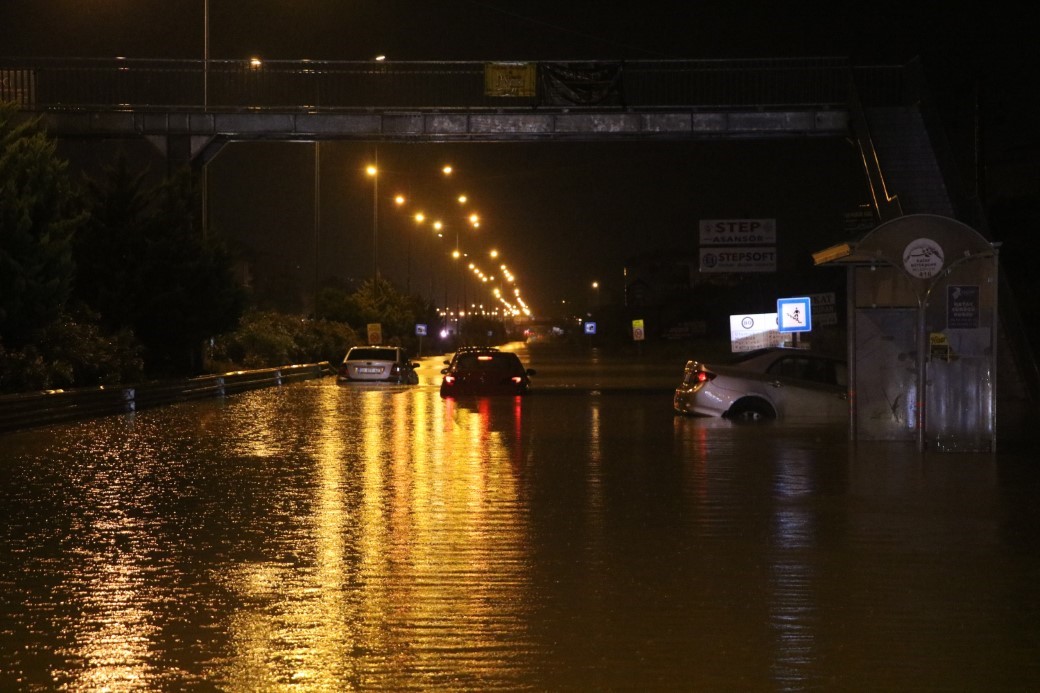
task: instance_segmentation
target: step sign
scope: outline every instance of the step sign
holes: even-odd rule
[[[785,333],[810,332],[812,327],[811,316],[811,301],[809,297],[777,299],[777,316],[778,332]]]

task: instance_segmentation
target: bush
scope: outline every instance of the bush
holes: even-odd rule
[[[273,312],[258,312],[245,315],[238,330],[215,339],[209,354],[207,368],[212,372],[225,372],[230,370],[268,368],[299,363],[313,363],[323,361],[338,362],[349,348],[358,342],[356,332],[344,323],[325,320],[309,320]]]
[[[6,351],[0,344],[0,391],[8,393],[105,385],[116,385],[138,381],[143,378],[143,361],[140,347],[131,333],[125,330],[112,335],[103,334],[97,324],[64,316],[63,318],[40,331],[36,340],[19,350]]]

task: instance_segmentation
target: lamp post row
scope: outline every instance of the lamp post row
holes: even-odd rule
[[[375,163],[367,165],[365,169],[366,175],[373,179],[373,265],[372,274],[374,279],[380,276],[378,259],[379,227],[379,202],[378,181],[381,174],[376,153],[373,158]],[[458,226],[456,226],[455,248],[450,255],[460,264],[456,267],[459,271],[456,280],[462,293],[466,291],[462,262],[467,255],[461,251],[461,240]],[[406,249],[406,291],[411,292],[411,234],[409,234]],[[479,228],[481,223],[480,216],[474,212],[467,215],[467,220],[473,228]],[[422,211],[418,211],[411,216],[418,226],[427,221],[426,216]],[[442,231],[442,222],[436,220],[431,222],[432,227],[439,237],[443,237]],[[393,200],[398,207],[403,207],[406,201],[404,195],[397,195]],[[469,201],[467,195],[459,195],[456,199],[460,205],[466,205]],[[442,168],[442,173],[446,176],[450,176],[454,169],[447,165]],[[492,249],[489,256],[493,259],[497,258],[498,252]],[[457,310],[466,310],[465,297],[462,304]],[[445,289],[445,305],[447,305],[447,283]],[[506,272],[509,276],[510,284],[513,280],[511,273]],[[433,290],[433,279],[431,275],[431,295]],[[506,267],[502,265],[503,273]]]

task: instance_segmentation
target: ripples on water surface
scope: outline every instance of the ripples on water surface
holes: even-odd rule
[[[431,387],[351,390],[326,380],[86,423],[0,436],[0,685],[17,690],[120,690],[216,686],[228,690],[570,689],[775,690],[1037,689],[1040,685],[1040,551],[1035,463],[1025,458],[917,454],[891,445],[849,447],[843,429],[810,424],[740,426],[719,420],[672,418],[667,394],[535,394],[525,399],[442,401]]]

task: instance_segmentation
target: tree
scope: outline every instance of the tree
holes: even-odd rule
[[[186,375],[198,372],[202,366],[203,342],[236,327],[245,305],[245,293],[233,275],[231,257],[215,237],[204,238],[196,222],[196,192],[190,171],[184,170],[161,183],[157,188],[145,188],[143,175],[132,174],[121,159],[106,171],[103,180],[90,182],[90,221],[75,245],[78,266],[77,295],[101,314],[101,322],[109,329],[130,328],[144,347],[146,370],[153,375]]]
[[[0,103],[0,338],[8,349],[19,349],[33,342],[41,330],[58,319],[70,294],[73,271],[71,238],[82,220],[74,187],[67,174],[67,163],[56,156],[56,145],[43,131],[38,118],[16,123],[16,111],[12,105]]]
[[[148,227],[153,211],[150,207],[150,200],[153,196],[144,184],[144,172],[134,174],[129,170],[125,157],[120,156],[113,166],[105,169],[103,179],[87,181],[86,205],[89,213],[86,221],[75,237],[73,246],[76,268],[74,295],[100,313],[100,323],[110,329],[132,328],[137,322],[141,302],[133,299],[140,287],[140,263],[145,254]]]
[[[407,334],[415,320],[415,316],[407,296],[397,291],[390,282],[382,278],[365,280],[352,297],[361,315],[366,322],[378,322],[382,324],[384,334],[399,335]]]
[[[193,178],[188,171],[183,171],[163,183],[157,192],[158,204],[156,211],[145,226],[143,257],[137,259],[135,333],[145,346],[147,367],[155,373],[182,374],[197,372],[200,368],[203,341],[236,327],[245,307],[245,293],[234,277],[230,255],[215,237],[204,238],[195,223],[196,195]]]

